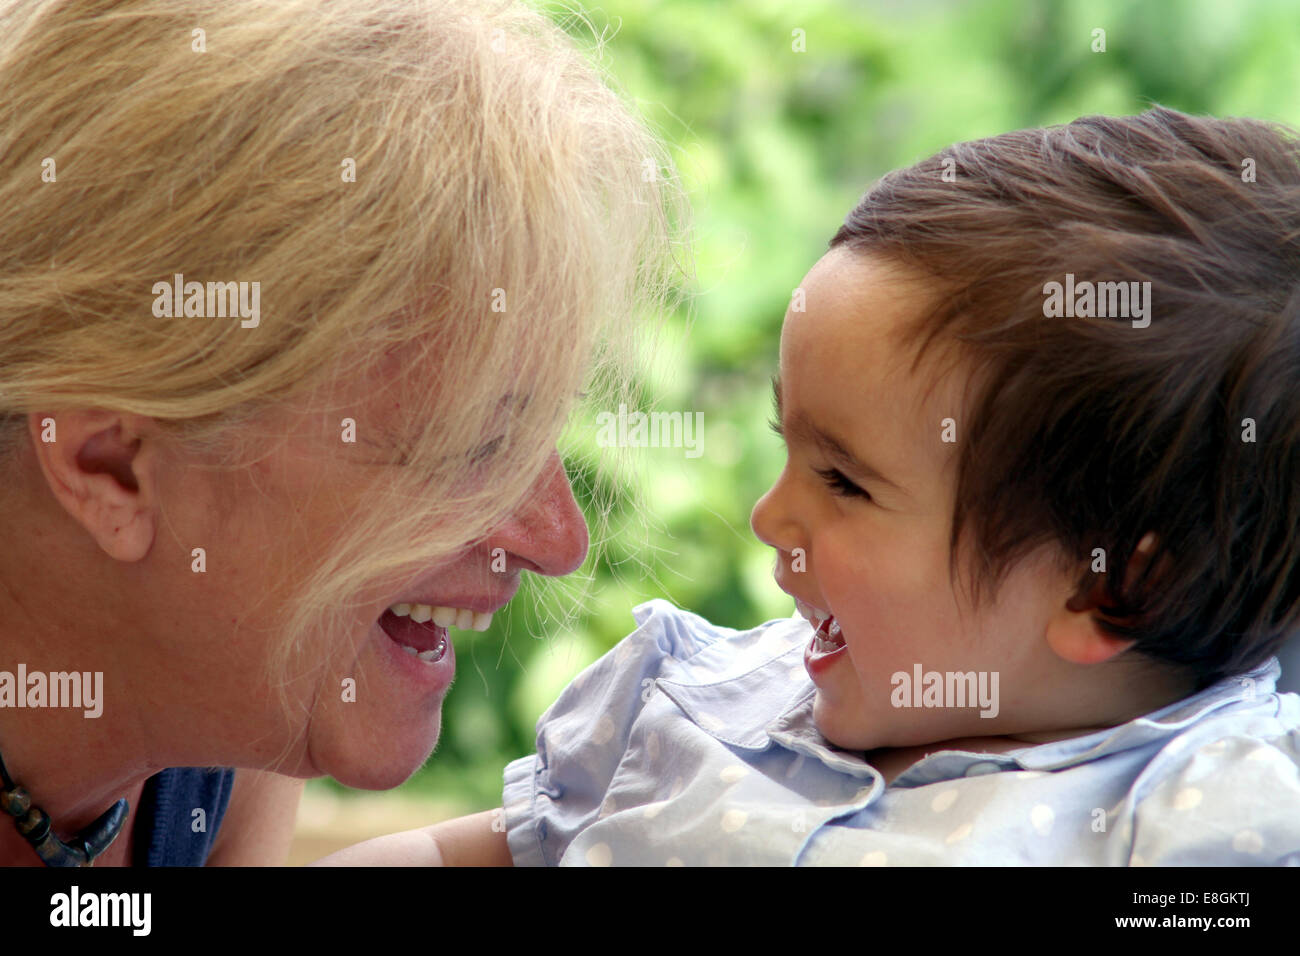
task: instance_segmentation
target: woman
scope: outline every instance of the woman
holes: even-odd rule
[[[232,0],[0,0],[0,207],[5,239],[0,277],[0,522],[9,545],[0,556],[0,752],[6,808],[19,827],[0,824],[0,864],[281,864],[287,852],[302,778],[329,775],[349,786],[381,790],[402,783],[432,752],[455,660],[445,623],[478,628],[515,593],[521,571],[562,576],[583,563],[588,538],[554,442],[583,386],[620,381],[631,320],[642,306],[662,307],[670,283],[677,194],[661,177],[662,151],[559,29],[515,4],[437,0],[286,0],[270,5]]]

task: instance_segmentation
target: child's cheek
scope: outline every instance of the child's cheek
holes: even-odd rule
[[[916,655],[934,651],[929,647],[933,635],[951,633],[961,618],[949,575],[946,543],[923,542],[921,534],[882,534],[878,531],[869,547],[843,539],[837,541],[842,559],[818,568],[819,582],[828,601],[855,645],[867,643],[877,660],[920,660]]]

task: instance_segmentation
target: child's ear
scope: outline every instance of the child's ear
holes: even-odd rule
[[[1064,660],[1079,664],[1099,664],[1111,659],[1131,647],[1136,641],[1114,636],[1102,628],[1097,618],[1097,610],[1103,605],[1105,598],[1104,580],[1099,576],[1089,592],[1079,591],[1052,615],[1047,624],[1046,639],[1052,650]],[[1127,581],[1131,582],[1144,572],[1153,557],[1156,542],[1155,533],[1149,532],[1139,542],[1126,569]]]

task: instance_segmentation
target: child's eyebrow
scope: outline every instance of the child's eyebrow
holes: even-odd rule
[[[781,434],[788,439],[815,445],[825,454],[846,470],[864,478],[887,486],[901,493],[907,494],[901,486],[887,478],[876,469],[862,461],[847,445],[832,434],[809,420],[802,411],[795,413],[787,422],[785,418],[779,373],[772,378],[773,392],[777,420]]]

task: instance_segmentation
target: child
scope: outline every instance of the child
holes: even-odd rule
[[[538,723],[537,752],[506,767],[503,809],[369,842],[329,857],[328,863],[702,864],[865,864],[1300,865],[1300,695],[1275,693],[1276,651],[1300,620],[1300,154],[1287,132],[1255,121],[1195,118],[1158,107],[1137,117],[1098,117],[966,143],[884,178],[857,206],[797,291],[784,321],[775,401],[788,464],[752,514],[754,532],[777,551],[776,582],[796,599],[799,616],[736,633],[656,600],[635,609],[638,629],[573,682]]]

